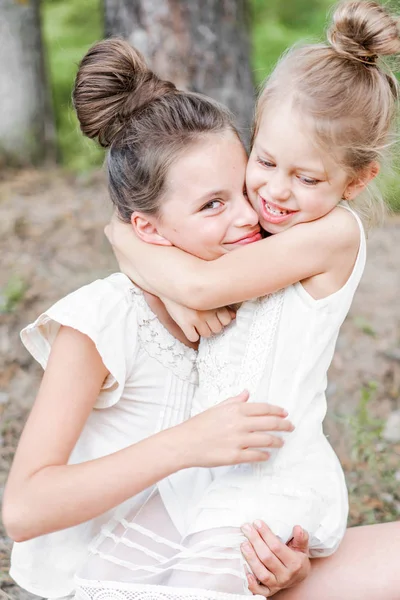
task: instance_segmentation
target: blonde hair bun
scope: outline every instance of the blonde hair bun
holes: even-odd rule
[[[102,147],[108,147],[115,142],[119,134],[126,126],[135,113],[166,94],[173,93],[177,91],[173,83],[161,80],[148,68],[142,55],[127,42],[120,39],[109,39],[97,43],[91,48],[80,63],[73,93],[73,101],[83,134],[92,139],[96,139]]]
[[[368,1],[352,1],[340,3],[333,14],[333,23],[328,32],[328,41],[337,53],[349,58],[368,64],[376,64],[378,57],[393,55],[400,53],[400,37],[399,20],[390,14],[386,8],[376,2],[367,0]]]

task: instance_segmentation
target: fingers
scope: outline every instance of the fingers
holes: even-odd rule
[[[272,596],[272,593],[270,589],[266,586],[265,586],[258,582],[255,576],[251,574],[248,574],[247,577],[249,590],[255,595],[260,595],[266,597],[264,598],[268,598]]]
[[[289,421],[281,417],[271,417],[269,416],[263,417],[251,417],[248,421],[248,427],[250,431],[255,432],[261,432],[259,431],[267,432],[271,431],[292,432],[294,428],[293,424]]]
[[[272,551],[270,546],[263,538],[260,531],[254,525],[246,524],[241,529],[251,545],[254,554],[251,568],[258,580],[263,584],[271,588],[278,581],[284,580],[286,570],[283,564],[276,554]],[[282,543],[269,529],[269,542],[277,545]],[[254,564],[256,570],[252,569]]]
[[[199,334],[195,328],[196,327],[190,326],[182,326],[183,325],[180,326],[184,334],[189,341],[193,342],[197,342],[199,339]]]
[[[220,403],[220,407],[222,405],[237,403],[242,403],[246,402],[249,398],[249,394],[248,390],[243,390],[241,393],[234,397],[229,398],[226,400]]]
[[[221,329],[226,326],[230,324],[232,320],[236,315],[232,309],[225,308],[221,308],[216,311],[216,316],[219,321],[221,325]]]
[[[284,445],[284,441],[280,437],[267,433],[251,433],[244,442],[244,447],[249,448],[280,448]]]
[[[291,549],[308,554],[309,546],[309,536],[307,531],[303,530],[300,526],[296,525],[293,530],[293,537],[288,544]]]
[[[259,594],[265,597],[270,597],[276,589],[276,580],[274,576],[262,563],[258,557],[251,544],[247,542],[241,545],[242,552],[252,572],[252,573],[247,574],[248,586],[250,590],[255,594]]]
[[[254,416],[260,416],[267,415],[271,416],[288,417],[288,412],[284,408],[274,405],[269,404],[264,402],[253,402],[249,404],[248,413]]]
[[[254,526],[259,535],[271,552],[280,562],[284,568],[289,570],[291,574],[301,568],[301,554],[288,547],[279,539],[263,521],[255,521]],[[276,573],[277,575],[277,579],[281,581],[284,575],[284,571],[280,571]]]
[[[258,449],[256,450],[250,449],[246,449],[238,453],[236,464],[246,463],[263,462],[267,461],[270,457],[270,453],[266,451]]]
[[[223,325],[218,316],[217,313],[212,312],[206,319],[208,327],[212,333],[216,334],[221,332],[223,328]],[[227,324],[231,323],[230,322],[230,318],[228,322]]]

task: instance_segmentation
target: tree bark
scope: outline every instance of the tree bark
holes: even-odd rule
[[[0,0],[0,130],[0,164],[19,166],[37,164],[55,154],[55,131],[50,99],[46,82],[40,23],[40,0]]]
[[[105,0],[105,16],[106,34],[110,36],[122,36],[142,52],[155,72],[163,78],[171,80],[179,87],[207,94],[228,106],[236,116],[246,142],[249,140],[254,100],[254,91],[252,74],[250,64],[250,47],[248,29],[249,18],[246,0],[158,0],[154,3],[147,0]]]

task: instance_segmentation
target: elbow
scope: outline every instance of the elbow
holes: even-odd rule
[[[182,300],[181,304],[195,310],[201,311],[210,310],[216,307],[212,297],[213,290],[212,290],[209,282],[208,285],[199,278],[199,280],[188,285],[184,293],[185,297]]]
[[[15,542],[22,542],[30,540],[38,535],[33,533],[31,527],[31,523],[27,519],[27,507],[25,506],[20,507],[18,502],[9,500],[6,499],[3,504],[2,515],[4,527],[8,537]]]

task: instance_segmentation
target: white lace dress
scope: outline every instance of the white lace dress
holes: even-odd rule
[[[246,566],[240,551],[242,537],[240,525],[262,518],[285,543],[290,538],[294,525],[299,524],[309,532],[312,556],[327,556],[337,548],[345,532],[348,509],[347,491],[340,463],[323,433],[322,423],[326,413],[325,393],[328,368],[332,358],[340,326],[346,316],[365,265],[366,247],[362,225],[356,215],[360,228],[360,247],[353,271],[345,285],[337,292],[321,300],[314,300],[299,283],[265,298],[244,303],[238,311],[236,321],[221,334],[201,343],[198,356],[200,383],[194,402],[194,412],[205,409],[246,388],[251,392],[251,401],[265,401],[285,407],[296,428],[293,433],[283,435],[286,445],[272,453],[269,462],[216,469],[194,469],[180,472],[160,483],[140,511],[131,511],[123,523],[110,523],[92,546],[90,559],[77,576],[77,599],[82,600],[197,600],[204,599],[236,600],[252,595],[247,588]]]
[[[110,373],[106,380],[70,458],[70,463],[79,463],[110,454],[189,418],[193,398],[197,385],[196,352],[175,339],[163,326],[149,308],[141,291],[123,274],[117,273],[79,289],[58,302],[22,331],[22,342],[45,369],[51,348],[61,325],[70,326],[91,338]],[[85,523],[14,545],[11,562],[11,575],[21,587],[41,597],[59,598],[74,593],[74,576],[77,569],[86,559],[89,542],[112,517],[118,520],[130,509],[139,510],[151,495],[154,488],[149,488],[117,508]]]

